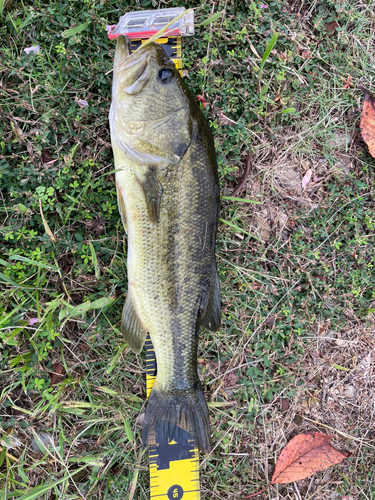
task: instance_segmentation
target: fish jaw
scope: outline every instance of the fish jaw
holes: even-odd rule
[[[124,36],[120,36],[118,39],[116,48],[114,64],[114,78],[113,85],[114,95],[119,92],[131,95],[139,93],[147,83],[151,75],[151,66],[147,63],[151,52],[147,51],[140,52],[135,58],[130,52],[130,40]]]

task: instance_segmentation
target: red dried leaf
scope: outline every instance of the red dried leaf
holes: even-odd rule
[[[272,480],[272,484],[281,484],[288,483],[306,478],[333,465],[340,463],[345,458],[350,457],[350,452],[337,450],[330,445],[332,436],[319,433],[311,434],[300,434],[294,437],[285,447],[278,458]]]
[[[370,96],[369,91],[363,87],[358,87],[363,91],[365,96],[362,111],[360,123],[361,133],[363,139],[366,143],[368,147],[370,153],[375,159],[375,97]]]
[[[251,495],[243,497],[243,499],[253,498],[266,490],[273,484],[284,484],[304,479],[331,466],[339,463],[345,458],[350,457],[350,452],[337,450],[330,445],[332,436],[319,433],[308,434],[296,435],[285,447],[282,451],[277,461],[271,483],[261,490],[256,492]]]

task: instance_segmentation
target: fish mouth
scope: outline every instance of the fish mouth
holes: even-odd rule
[[[116,52],[114,64],[114,69],[118,71],[127,70],[147,60],[147,63],[150,58],[155,59],[158,65],[170,65],[175,68],[174,64],[162,48],[155,42],[145,45],[146,46],[141,45],[135,52],[131,53],[131,40],[125,35],[120,35],[117,40]]]
[[[145,51],[142,51],[142,47],[135,53],[131,54],[131,40],[125,35],[118,36],[115,55],[114,68],[115,71],[122,71],[130,68],[143,61],[147,54],[145,54]]]
[[[124,61],[128,59],[131,54],[130,43],[131,43],[129,38],[128,37],[124,35],[120,35],[117,39],[116,49],[115,53],[114,68],[115,69]]]
[[[149,81],[153,73],[162,67],[175,67],[174,63],[170,59],[162,48],[157,43],[150,43],[144,46],[140,46],[134,53],[131,53],[130,39],[122,34],[117,40],[117,44],[114,63],[114,78],[119,85],[121,91],[126,94],[133,95],[140,93]]]
[[[130,39],[122,34],[118,39],[116,49],[114,64],[114,76],[120,85],[121,91],[131,95],[139,93],[147,83],[151,75],[151,67],[149,63],[150,56],[155,50],[153,46],[149,46],[142,50],[142,46],[136,53],[131,54]]]

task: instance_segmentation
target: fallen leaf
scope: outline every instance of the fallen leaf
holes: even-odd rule
[[[300,434],[294,437],[285,447],[278,458],[271,482],[273,484],[284,484],[306,478],[333,465],[340,463],[345,458],[350,457],[350,452],[337,450],[330,445],[332,436],[320,433],[315,433],[311,434]]]
[[[50,387],[51,387],[60,381],[61,379],[65,374],[66,373],[64,367],[59,363],[54,363],[52,367],[53,371],[51,374],[51,376]]]
[[[310,181],[312,176],[312,171],[313,170],[309,169],[304,176],[302,180],[302,189],[305,190]]]
[[[301,51],[300,56],[304,59],[308,59],[312,57],[312,56],[309,50],[307,49],[300,49]]]
[[[326,32],[327,35],[331,37],[332,36],[334,35],[337,27],[338,27],[338,23],[335,21],[330,21],[332,22],[324,23],[324,28]]]
[[[352,76],[350,75],[348,75],[348,76],[344,83],[344,89],[348,89],[353,86],[352,80]]]
[[[135,424],[139,426],[143,426],[145,415],[145,413],[143,413],[141,414],[137,417]]]
[[[285,484],[304,479],[331,466],[339,463],[344,459],[350,456],[350,452],[337,450],[330,445],[332,436],[320,433],[308,433],[306,434],[299,434],[289,441],[282,451],[277,461],[271,482],[268,486],[257,492],[243,498],[245,499],[254,497],[268,489],[271,485],[278,484]]]
[[[288,398],[280,398],[281,410],[284,411],[288,410],[290,406],[290,402]]]
[[[57,161],[57,159],[53,159],[50,154],[47,150],[42,150],[42,160],[43,164],[50,165]]]
[[[39,200],[39,204],[40,212],[43,224],[46,232],[49,236],[51,240],[51,241],[55,242],[57,241],[52,232],[44,216],[42,208],[42,203],[40,198]]]
[[[232,372],[225,375],[224,379],[225,383],[225,387],[233,387],[237,385],[239,378],[235,373]]]
[[[276,179],[281,188],[294,194],[298,196],[302,194],[301,176],[299,171],[291,164],[276,164]]]
[[[360,124],[361,134],[363,139],[366,143],[368,147],[370,153],[375,159],[375,97],[370,96],[369,91],[363,87],[359,87],[364,93],[364,100],[361,117]]]
[[[249,174],[252,167],[253,158],[251,154],[250,153],[247,160],[247,164],[243,174],[240,179],[237,186],[232,193],[231,196],[235,196],[242,193],[243,190],[245,189]]]

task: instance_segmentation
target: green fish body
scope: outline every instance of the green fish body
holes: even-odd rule
[[[197,372],[197,343],[200,324],[215,332],[220,326],[220,292],[215,260],[215,244],[219,207],[219,185],[213,139],[209,128],[193,96],[170,59],[158,44],[153,43],[131,55],[127,39],[122,36],[118,39],[114,63],[112,102],[109,118],[116,173],[116,184],[119,209],[128,238],[128,291],[122,315],[122,331],[125,339],[134,352],[139,353],[149,332],[155,351],[157,366],[157,376],[146,407],[142,438],[145,445],[150,444],[157,429],[159,442],[178,441],[181,430],[193,433],[201,450],[207,453],[211,450],[210,429],[208,411]]]

